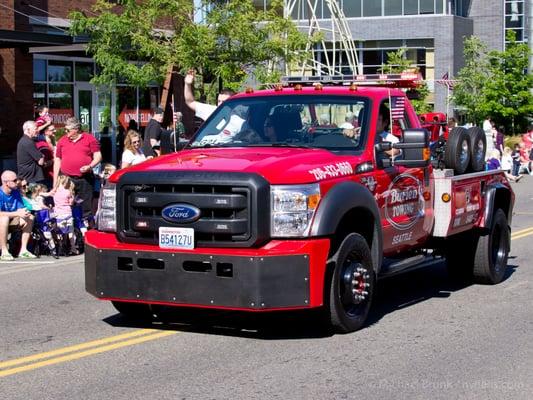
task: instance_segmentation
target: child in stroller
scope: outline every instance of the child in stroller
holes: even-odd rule
[[[59,258],[62,240],[62,234],[57,225],[55,218],[52,217],[50,208],[42,208],[44,209],[33,211],[35,218],[32,234],[33,244],[33,253],[38,257],[44,254],[48,254],[52,255],[56,258]]]

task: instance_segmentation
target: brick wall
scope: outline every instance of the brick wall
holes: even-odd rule
[[[14,139],[12,137],[15,127],[15,122],[12,117],[16,111],[14,94],[15,90],[15,49],[0,49],[0,126],[1,130],[0,135],[0,155],[6,155],[12,152],[13,148],[11,143]],[[0,7],[0,29],[13,30],[15,22],[14,19],[14,12],[3,7]],[[14,8],[14,0],[0,0],[1,5]]]

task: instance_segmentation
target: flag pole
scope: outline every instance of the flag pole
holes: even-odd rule
[[[392,101],[390,88],[388,88],[389,107],[389,117],[390,129],[392,133],[392,125],[393,121],[392,110]]]
[[[450,118],[450,86],[447,81],[446,84],[446,117],[449,118]]]

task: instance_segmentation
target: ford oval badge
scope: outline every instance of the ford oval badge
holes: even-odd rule
[[[172,204],[167,206],[162,209],[162,217],[167,221],[175,223],[186,223],[195,221],[199,219],[201,213],[199,209],[191,205],[181,203],[183,204]]]

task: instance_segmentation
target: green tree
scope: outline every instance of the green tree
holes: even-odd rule
[[[123,0],[119,1],[97,0],[89,16],[76,10],[69,15],[72,21],[71,34],[89,36],[88,50],[99,67],[93,83],[108,84],[125,81],[133,85],[144,86],[151,82],[162,82],[169,68],[174,66],[183,71],[194,67],[201,74],[215,82],[221,79],[226,87],[240,88],[253,69],[257,78],[263,82],[276,81],[281,73],[278,66],[299,61],[308,38],[297,30],[291,19],[282,18],[283,0],[273,0],[267,11],[257,10],[250,0],[203,1],[203,7],[207,10],[205,23],[195,24],[192,20],[193,0]]]
[[[387,63],[379,69],[381,73],[400,73],[409,70],[416,69],[416,61],[408,59],[406,55],[407,48],[403,47],[395,51],[387,53]],[[429,90],[425,82],[420,84],[417,88],[410,91],[413,96],[410,96],[413,107],[418,114],[428,112],[432,109],[430,106],[425,100],[429,94]]]
[[[486,45],[476,36],[472,36],[464,40],[464,66],[457,74],[457,82],[454,86],[452,100],[455,105],[462,108],[468,121],[479,124],[487,115],[483,108],[484,98],[484,88],[491,75]]]
[[[533,84],[533,75],[527,72],[530,51],[527,44],[515,42],[515,31],[508,31],[506,48],[503,52],[492,51],[488,54],[491,78],[484,87],[484,101],[480,108],[487,115],[491,115],[497,123],[505,126],[507,132],[516,133],[525,132],[527,124],[527,118],[533,116],[533,97],[531,91]]]
[[[475,36],[465,39],[465,65],[459,72],[457,76],[458,83],[454,87],[453,102],[463,109],[469,121],[480,124],[483,119],[490,116],[499,124],[504,125],[508,133],[516,133],[525,130],[527,121],[533,114],[533,97],[530,90],[533,85],[533,76],[527,72],[528,60],[530,52],[527,44],[515,42],[515,32],[507,31],[507,45],[505,51],[488,51],[486,46]]]

